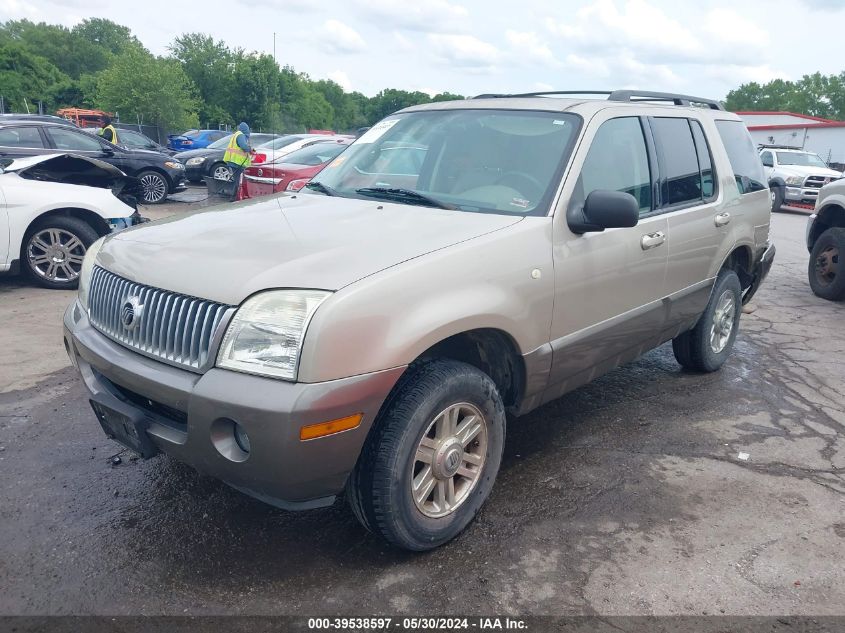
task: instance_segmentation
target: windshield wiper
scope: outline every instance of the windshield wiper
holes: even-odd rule
[[[356,193],[367,196],[411,203],[421,204],[442,209],[455,210],[457,207],[413,190],[400,188],[371,187],[356,189]]]
[[[317,191],[325,195],[330,196],[336,196],[337,192],[333,189],[329,187],[318,181],[311,181],[306,183],[305,187],[312,190]]]

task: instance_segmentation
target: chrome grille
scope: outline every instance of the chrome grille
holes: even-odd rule
[[[203,370],[210,364],[209,354],[217,332],[231,307],[225,305],[143,285],[122,278],[99,267],[94,268],[89,293],[89,317],[93,326],[108,337],[125,346],[141,353],[174,365],[194,370]],[[125,327],[120,315],[130,298],[135,298],[142,307],[139,324],[132,329]]]
[[[826,184],[839,180],[840,179],[837,177],[813,176],[809,176],[805,179],[804,186],[807,187],[816,188],[820,188]]]

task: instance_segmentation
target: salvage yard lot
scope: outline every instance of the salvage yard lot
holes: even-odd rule
[[[61,314],[73,294],[36,289],[6,277],[0,284],[0,472],[0,614],[300,614],[389,612],[403,614],[845,614],[845,576],[841,554],[845,541],[845,334],[842,305],[815,298],[807,284],[803,216],[780,214],[772,219],[778,253],[771,275],[754,301],[755,312],[744,315],[735,353],[721,371],[707,376],[682,373],[666,345],[510,425],[502,470],[491,497],[475,523],[453,542],[422,556],[397,551],[363,531],[345,505],[301,514],[286,513],[255,501],[164,456],[139,462],[103,436],[61,345]],[[175,203],[146,214],[161,217],[188,207]]]

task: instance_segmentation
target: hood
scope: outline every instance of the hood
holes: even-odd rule
[[[839,178],[843,177],[843,173],[829,168],[823,167],[792,165],[779,165],[776,171],[786,175],[804,176],[815,175],[826,177]]]
[[[275,288],[302,288],[336,290],[396,264],[518,223],[522,217],[452,211],[378,201],[330,197],[314,194],[266,197],[182,216],[177,216],[118,233],[106,241],[98,256],[98,264],[114,273],[136,282],[227,304],[238,304],[255,292]]]
[[[250,135],[250,129],[247,123],[243,122],[242,122],[238,125],[237,129],[245,135],[248,136]]]
[[[3,171],[17,173],[21,178],[42,181],[110,189],[117,198],[132,208],[137,208],[137,200],[141,195],[141,186],[137,178],[131,177],[112,165],[100,160],[73,154],[50,154],[11,160],[6,164],[0,161]]]
[[[208,156],[220,152],[225,152],[225,149],[203,148],[202,149],[198,149],[179,152],[175,157],[182,161],[192,158]]]

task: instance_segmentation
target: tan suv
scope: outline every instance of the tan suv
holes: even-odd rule
[[[93,408],[106,434],[147,458],[161,451],[268,503],[293,510],[325,506],[344,491],[361,523],[394,544],[413,550],[429,550],[457,536],[480,510],[496,479],[505,440],[506,413],[519,416],[670,340],[679,363],[690,371],[716,371],[731,353],[742,308],[769,270],[775,250],[769,243],[770,202],[761,163],[743,123],[715,102],[679,95],[617,91],[596,99],[566,94],[497,95],[407,108],[375,124],[300,193],[250,201],[158,222],[110,236],[92,245],[85,258],[78,298],[65,314],[65,343],[88,388]]]

